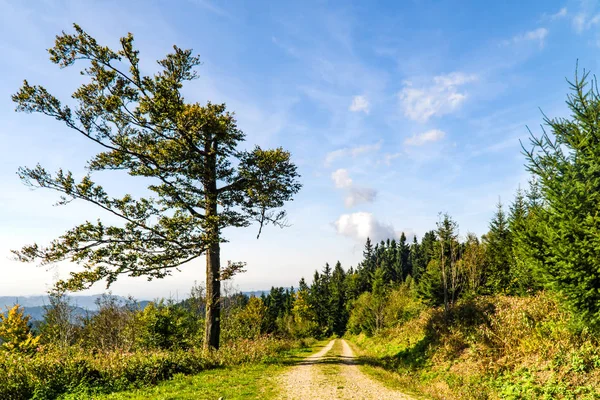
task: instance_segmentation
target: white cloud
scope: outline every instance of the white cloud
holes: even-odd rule
[[[353,100],[349,108],[350,111],[355,112],[363,112],[367,114],[369,113],[369,103],[366,97],[361,95],[353,96]]]
[[[566,7],[563,7],[556,13],[548,16],[548,17],[551,21],[565,17],[568,13],[568,11]]]
[[[371,213],[365,212],[359,212],[355,213],[341,215],[335,223],[334,223],[337,233],[354,239],[358,241],[362,242],[369,238],[373,241],[376,242],[390,238],[395,238],[396,234],[392,225],[379,222]]]
[[[363,187],[355,187],[350,187],[344,201],[347,208],[351,208],[357,205],[365,203],[371,203],[376,200],[377,192],[375,189]]]
[[[375,189],[363,187],[355,186],[346,169],[338,169],[332,173],[331,177],[337,189],[345,189],[346,193],[344,201],[346,207],[350,208],[363,203],[372,203],[375,199],[377,195],[377,191]]]
[[[413,120],[421,122],[425,122],[434,116],[438,116],[449,114],[458,109],[467,98],[467,94],[463,91],[459,91],[459,87],[476,80],[476,76],[459,72],[455,72],[450,74],[437,76],[433,78],[433,84],[419,87],[414,87],[411,81],[405,82],[405,86],[399,93],[400,104],[405,116]]]
[[[547,28],[539,28],[534,30],[526,32],[522,34],[514,36],[512,40],[503,42],[503,44],[507,45],[513,43],[532,42],[530,41],[538,42],[539,46],[542,47],[544,46],[544,42],[549,32]]]
[[[437,129],[432,129],[420,134],[416,134],[408,138],[403,142],[407,145],[412,146],[420,146],[429,143],[435,142],[440,140],[445,137],[445,132]]]
[[[352,186],[352,180],[349,176],[348,171],[345,169],[338,169],[332,173],[331,177],[335,184],[336,188],[347,188]]]
[[[340,149],[327,153],[325,160],[325,165],[328,166],[332,164],[336,160],[340,158],[347,157],[356,157],[362,154],[371,152],[376,151],[380,149],[383,141],[379,141],[379,142],[372,145],[364,145],[350,148],[346,148]]]
[[[584,31],[589,29],[600,22],[600,13],[592,16],[584,12],[577,14],[573,17],[572,21],[574,29],[577,33],[581,33]]]
[[[383,161],[387,166],[391,165],[392,160],[393,160],[402,156],[404,154],[400,152],[397,153],[388,153],[384,155],[384,159]]]

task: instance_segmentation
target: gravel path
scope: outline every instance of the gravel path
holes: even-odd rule
[[[281,378],[282,392],[280,399],[309,400],[342,399],[389,399],[412,400],[410,396],[388,388],[368,377],[360,371],[354,353],[346,341],[341,339],[330,341],[321,351],[306,358],[298,365],[294,367]]]

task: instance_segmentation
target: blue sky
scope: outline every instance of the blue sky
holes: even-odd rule
[[[225,232],[230,242],[224,246],[222,260],[246,260],[249,270],[232,283],[242,290],[266,289],[273,285],[293,285],[316,269],[339,259],[346,268],[359,262],[365,236],[380,239],[403,231],[419,236],[433,228],[439,212],[449,212],[459,223],[461,233],[485,233],[499,197],[508,204],[518,186],[528,182],[518,139],[527,140],[527,126],[538,132],[542,110],[550,116],[566,116],[565,98],[576,63],[597,73],[600,50],[600,5],[590,1],[485,2],[479,1],[326,2],[164,1],[47,1],[29,2],[0,0],[0,275],[0,295],[40,294],[73,267],[65,263],[49,270],[11,261],[9,250],[31,242],[47,242],[81,221],[106,217],[83,203],[55,208],[56,194],[29,190],[21,184],[15,173],[19,166],[41,164],[52,170],[62,167],[79,173],[96,148],[58,123],[44,116],[15,113],[10,97],[24,80],[43,85],[63,100],[82,82],[76,68],[61,70],[49,62],[46,50],[53,45],[54,36],[76,22],[102,43],[113,46],[128,32],[134,33],[145,73],[155,72],[155,60],[164,57],[174,43],[201,55],[200,79],[184,88],[188,101],[226,102],[249,139],[247,145],[283,146],[291,151],[302,175],[303,190],[289,206],[290,229],[269,228],[257,242],[255,228]],[[149,283],[142,279],[125,279],[113,286],[113,292],[145,298],[186,294],[194,280],[203,281],[205,267],[200,259],[164,280]],[[107,174],[98,179],[117,194],[139,190],[139,185],[126,177]],[[99,284],[91,292],[103,290]]]

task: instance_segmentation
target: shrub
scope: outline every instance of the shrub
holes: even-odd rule
[[[40,337],[34,337],[29,326],[30,315],[25,315],[23,310],[17,303],[6,314],[0,312],[0,340],[1,344],[0,349],[10,352],[29,353],[35,351],[39,343]]]

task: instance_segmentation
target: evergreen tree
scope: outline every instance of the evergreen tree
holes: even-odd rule
[[[348,318],[346,307],[346,274],[342,267],[340,262],[338,261],[335,266],[332,275],[330,285],[330,294],[331,298],[330,303],[331,307],[330,320],[331,328],[332,332],[340,336],[344,333]]]
[[[376,252],[377,246],[374,247],[370,239],[371,238],[367,238],[364,249],[363,254],[363,260],[360,264],[357,271],[359,276],[360,288],[360,292],[371,291],[371,286],[372,279],[376,266]]]
[[[500,293],[505,292],[509,289],[511,282],[511,270],[513,262],[512,247],[511,238],[508,219],[504,211],[502,203],[498,201],[497,210],[489,226],[489,231],[485,236],[487,255],[487,268],[486,285],[490,293]]]
[[[424,258],[422,252],[421,247],[418,242],[416,235],[413,237],[413,241],[410,247],[409,258],[412,269],[412,276],[414,281],[418,282],[422,274],[425,270],[426,265],[424,263]]]
[[[541,203],[538,189],[534,187],[535,183],[531,182],[531,191],[525,192],[519,188],[515,196],[515,199],[510,209],[509,222],[511,231],[512,247],[514,262],[511,272],[513,290],[517,293],[521,295],[529,294],[541,288],[541,283],[538,277],[538,272],[540,269],[541,262],[545,256],[544,247],[544,239],[539,231],[540,226],[538,219]],[[532,198],[529,197],[532,192]]]
[[[571,112],[570,118],[543,118],[550,134],[544,128],[540,137],[531,136],[532,150],[525,150],[528,163],[527,168],[537,179],[546,205],[539,208],[538,225],[542,226],[545,247],[549,254],[545,257],[541,271],[548,285],[563,294],[568,304],[592,325],[600,326],[600,217],[600,133],[600,93],[595,79],[589,79],[589,73],[584,71],[583,76],[576,75],[575,80],[571,85],[572,93],[568,95],[567,104]]]
[[[431,305],[436,305],[443,304],[446,313],[461,293],[462,287],[462,281],[463,277],[460,270],[458,262],[459,258],[458,225],[448,214],[442,214],[437,224],[436,240],[431,261],[428,263],[426,271],[419,284],[418,292],[421,298],[427,303]]]
[[[405,281],[408,276],[413,274],[413,265],[411,264],[410,253],[410,248],[405,235],[402,231],[398,247],[398,256],[400,267],[400,280]]]

